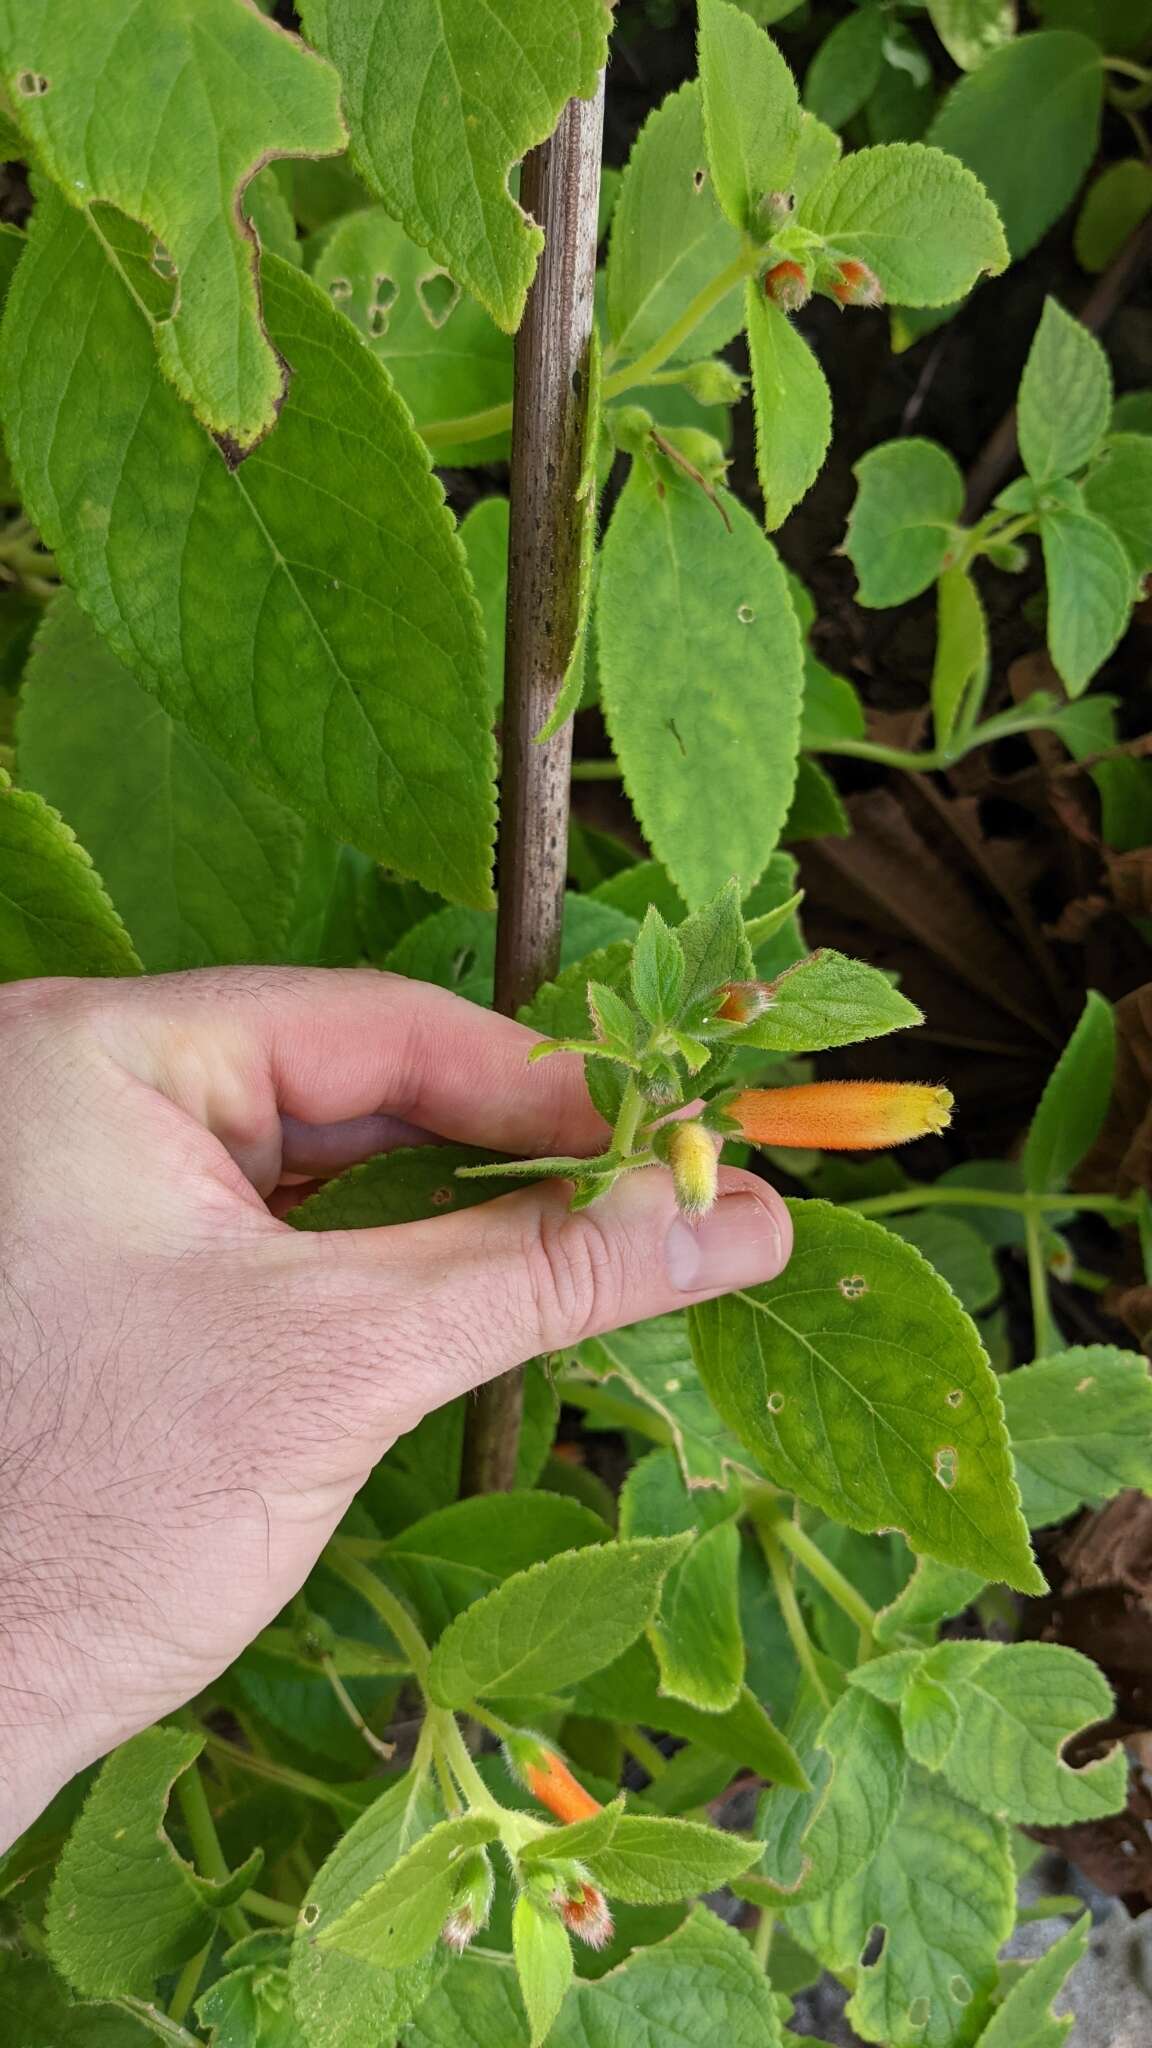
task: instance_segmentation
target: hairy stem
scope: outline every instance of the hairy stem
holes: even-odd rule
[[[349,1554],[342,1542],[336,1540],[328,1545],[323,1555],[325,1564],[350,1587],[361,1595],[390,1630],[410,1664],[414,1675],[423,1690],[430,1658],[429,1649],[417,1625],[400,1599],[371,1571],[355,1557]]]
[[[496,1009],[513,1017],[558,967],[567,865],[571,720],[544,743],[536,743],[563,685],[577,631],[580,588],[580,511],[576,496],[583,464],[589,345],[593,323],[603,100],[603,79],[594,100],[569,102],[552,137],[528,154],[521,174],[520,203],[544,228],[545,244],[516,340],[510,488],[509,566],[502,738],[499,887],[494,1000]],[[462,1466],[463,1494],[508,1490],[514,1485],[523,1394],[520,1368],[480,1387],[467,1418]]]
[[[215,1882],[225,1882],[231,1874],[220,1845],[198,1764],[194,1763],[176,1782],[176,1794],[192,1845],[195,1861],[202,1875]],[[234,1941],[243,1940],[251,1930],[241,1906],[235,1904],[224,1909],[221,1915],[222,1922]]]

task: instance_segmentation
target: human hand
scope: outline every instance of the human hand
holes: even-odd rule
[[[274,1214],[294,1178],[326,1176],[421,1131],[520,1154],[593,1154],[606,1142],[575,1057],[527,1063],[533,1033],[438,989],[367,971],[225,969],[118,982],[34,981],[0,989],[0,1515],[0,1849],[76,1770],[194,1695],[221,1672],[297,1590],[376,1460],[426,1413],[528,1357],[776,1275],[792,1246],[787,1209],[761,1179],[724,1169],[717,1207],[695,1231],[678,1216],[668,1174],[631,1173],[596,1207],[570,1215],[564,1185],[551,1182],[433,1221],[359,1232],[297,1233]]]

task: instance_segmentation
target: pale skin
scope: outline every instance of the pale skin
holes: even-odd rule
[[[296,1593],[373,1464],[426,1413],[528,1357],[776,1275],[792,1247],[786,1207],[761,1179],[723,1168],[718,1206],[694,1232],[677,1216],[670,1176],[660,1168],[630,1174],[592,1210],[569,1215],[564,1184],[541,1183],[487,1205],[389,1229],[304,1234],[280,1219],[294,1187],[424,1132],[522,1155],[596,1153],[607,1139],[572,1056],[527,1064],[533,1033],[440,990],[367,971],[224,969],[138,980],[23,982],[0,990],[0,1848],[15,1838],[78,1769],[203,1690]]]

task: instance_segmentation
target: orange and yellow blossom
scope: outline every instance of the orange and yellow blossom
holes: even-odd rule
[[[948,1088],[916,1083],[845,1081],[747,1090],[726,1106],[728,1115],[737,1121],[748,1142],[771,1147],[853,1151],[891,1147],[943,1131],[949,1124],[954,1100]]]

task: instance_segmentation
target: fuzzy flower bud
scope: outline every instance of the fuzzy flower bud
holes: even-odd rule
[[[751,1022],[771,1006],[774,999],[772,985],[762,982],[750,981],[728,983],[720,992],[721,999],[714,1012],[718,1020],[743,1024]]]
[[[786,190],[773,190],[762,195],[756,202],[752,212],[751,224],[753,232],[757,237],[766,240],[791,221],[795,208],[795,194]]]
[[[552,1902],[569,1932],[595,1950],[603,1949],[611,1939],[614,1929],[612,1916],[602,1891],[590,1883],[582,1882],[575,1897],[560,1888],[552,1894]]]
[[[774,1089],[744,1091],[728,1105],[728,1112],[751,1143],[773,1147],[851,1151],[891,1147],[943,1131],[949,1125],[954,1098],[946,1088],[921,1084],[847,1081],[808,1084]]]
[[[827,287],[833,297],[843,306],[879,306],[884,304],[884,293],[879,280],[869,266],[855,259],[843,259],[837,264]]]
[[[763,276],[763,288],[766,296],[786,312],[794,312],[806,305],[811,296],[811,284],[804,265],[792,259],[784,259],[768,269]]]
[[[717,1153],[712,1134],[698,1121],[682,1121],[666,1126],[665,1155],[672,1172],[677,1201],[681,1212],[691,1220],[699,1220],[709,1212],[716,1198],[717,1184]]]
[[[591,1817],[602,1810],[601,1805],[575,1778],[562,1758],[532,1731],[515,1731],[504,1743],[505,1758],[511,1773],[555,1818],[565,1824]]]
[[[683,374],[680,380],[683,386],[698,403],[705,406],[719,405],[730,406],[738,403],[744,393],[745,381],[731,366],[719,359],[707,359],[691,365]]]
[[[454,1886],[454,1904],[442,1927],[441,1937],[445,1944],[458,1953],[463,1952],[477,1933],[487,1925],[494,1891],[494,1874],[484,1849],[477,1849],[463,1858],[457,1868]]]

